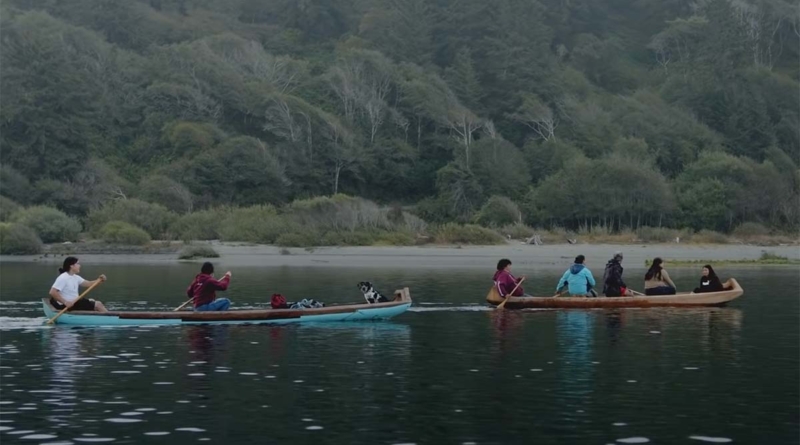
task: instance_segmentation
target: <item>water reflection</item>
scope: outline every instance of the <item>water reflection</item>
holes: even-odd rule
[[[90,361],[97,360],[84,352],[85,338],[78,329],[49,329],[42,332],[42,338],[46,344],[47,357],[49,358],[51,372],[48,391],[52,404],[59,407],[51,410],[51,414],[47,415],[47,420],[59,427],[69,425],[69,419],[79,416],[75,410],[77,395],[77,379],[82,375],[85,368],[91,367]]]
[[[622,310],[608,310],[604,312],[604,317],[607,335],[611,344],[615,344],[620,340],[625,318],[625,312]]]

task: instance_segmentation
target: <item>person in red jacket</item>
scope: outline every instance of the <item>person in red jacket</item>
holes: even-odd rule
[[[515,278],[511,273],[511,261],[507,259],[501,259],[497,265],[497,270],[493,278],[495,286],[501,297],[505,297],[509,293],[513,291],[512,296],[524,296],[524,291],[522,287],[517,287],[517,285],[523,277],[519,278]]]
[[[192,283],[187,289],[187,296],[192,299],[195,311],[224,311],[229,309],[231,303],[229,299],[225,298],[216,298],[216,290],[225,291],[228,287],[230,283],[231,271],[226,272],[224,276],[221,280],[216,280],[213,275],[214,271],[214,266],[209,262],[202,264],[201,273],[197,275]]]

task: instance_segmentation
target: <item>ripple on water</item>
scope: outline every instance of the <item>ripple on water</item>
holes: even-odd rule
[[[9,431],[14,429],[13,427],[5,426],[0,426],[0,432],[5,431]]]
[[[203,373],[191,373],[187,375],[191,377],[196,377],[205,376],[205,374]]]
[[[123,416],[139,416],[143,415],[143,412],[131,411],[133,412],[124,412],[119,415]]]
[[[20,438],[20,439],[37,440],[42,440],[53,439],[57,437],[56,435],[46,434],[33,434],[31,435],[27,435]]]
[[[135,409],[135,411],[142,412],[147,412],[156,411],[156,408],[152,408],[146,407],[144,408],[139,408]]]
[[[33,433],[36,432],[33,430],[14,430],[16,431],[11,431],[7,434],[14,435],[21,435]]]
[[[154,382],[153,385],[172,385],[175,383],[173,382]]]
[[[689,439],[713,443],[729,443],[733,440],[729,438],[720,437],[716,437],[704,436],[694,435],[689,437]]]
[[[651,441],[648,438],[644,437],[628,437],[630,438],[617,439],[616,442],[620,443],[633,444],[647,443]]]
[[[205,430],[200,428],[190,427],[183,427],[179,428],[176,428],[175,431],[190,432],[205,432]]]
[[[104,419],[104,421],[112,423],[133,423],[142,422],[142,420],[141,419],[133,418],[107,418],[109,419]]]
[[[80,438],[75,438],[72,440],[79,442],[94,443],[98,443],[111,442],[117,440],[114,438],[92,437],[78,437]]]
[[[612,424],[614,426],[626,426],[627,424],[623,422],[617,422]]]
[[[144,435],[151,436],[163,436],[171,434],[169,433],[171,432],[162,431],[158,431],[156,432],[145,432]]]
[[[111,371],[111,374],[137,374],[141,373],[141,371],[135,370],[117,370],[115,371]]]
[[[316,425],[312,425],[305,428],[307,430],[322,430],[323,428],[322,426]]]

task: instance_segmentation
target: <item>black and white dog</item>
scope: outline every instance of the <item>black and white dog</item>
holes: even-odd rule
[[[371,282],[361,282],[357,284],[359,289],[363,294],[366,301],[370,304],[381,302],[386,302],[391,301],[375,289]]]

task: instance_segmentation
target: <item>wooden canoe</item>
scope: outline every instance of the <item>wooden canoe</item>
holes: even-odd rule
[[[364,303],[328,306],[321,308],[311,308],[299,310],[289,309],[268,309],[195,312],[191,311],[160,311],[156,312],[140,311],[111,311],[104,313],[89,311],[70,311],[58,318],[56,324],[88,326],[132,326],[155,325],[206,324],[278,324],[312,322],[321,322],[364,321],[389,319],[406,311],[412,304],[409,288],[395,291],[395,299],[389,302],[370,304]],[[59,312],[49,303],[49,299],[43,299],[44,315],[49,319]]]
[[[680,293],[673,295],[653,296],[615,297],[599,297],[595,298],[577,297],[511,297],[504,307],[510,309],[539,308],[609,308],[632,307],[669,307],[698,306],[716,306],[723,305],[737,298],[743,294],[743,290],[737,281],[731,278],[724,284],[725,290],[719,292],[705,293]],[[486,298],[487,302],[493,305],[498,305],[504,300],[493,285]]]

